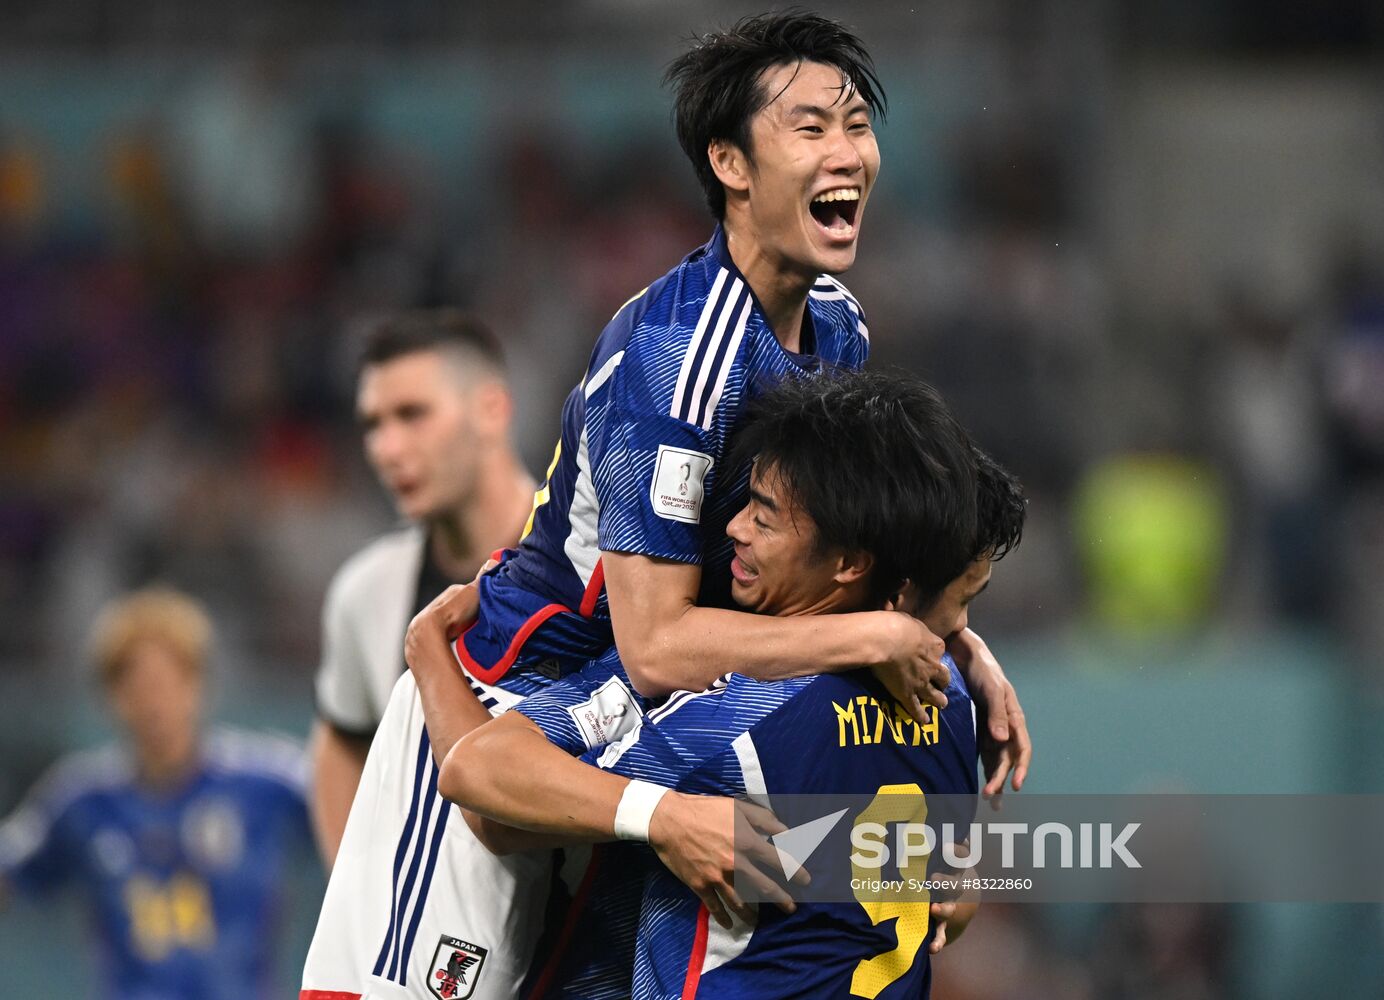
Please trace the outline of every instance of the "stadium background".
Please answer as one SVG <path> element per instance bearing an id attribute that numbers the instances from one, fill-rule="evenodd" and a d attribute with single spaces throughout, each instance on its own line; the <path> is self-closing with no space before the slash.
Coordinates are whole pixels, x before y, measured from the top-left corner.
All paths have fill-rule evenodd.
<path id="1" fill-rule="evenodd" d="M 742 4 L 579 0 L 490 4 L 11 0 L 0 33 L 0 766 L 0 811 L 60 752 L 108 736 L 82 645 L 93 611 L 120 589 L 158 579 L 209 601 L 220 629 L 215 715 L 305 734 L 322 590 L 339 561 L 392 519 L 364 464 L 351 416 L 353 347 L 368 316 L 399 307 L 445 303 L 471 306 L 501 331 L 512 363 L 523 455 L 541 473 L 563 397 L 609 313 L 703 239 L 711 227 L 672 134 L 660 69 L 690 34 L 752 11 Z M 1032 496 L 1029 530 L 974 616 L 1024 695 L 1039 748 L 1031 791 L 1384 791 L 1384 61 L 1384 16 L 1370 3 L 960 1 L 823 5 L 867 39 L 892 101 L 880 134 L 884 166 L 849 285 L 869 309 L 877 363 L 907 366 L 937 382 L 985 444 L 1022 476 Z M 951 998 L 1379 996 L 1384 987 L 1384 925 L 1379 907 L 1276 905 L 1215 908 L 990 907 L 940 963 L 939 997 Z M 39 910 L 18 902 L 0 917 L 0 994 L 44 997 L 79 979 L 89 934 L 70 903 Z M 304 874 L 284 965 L 299 958 L 321 877 Z"/>

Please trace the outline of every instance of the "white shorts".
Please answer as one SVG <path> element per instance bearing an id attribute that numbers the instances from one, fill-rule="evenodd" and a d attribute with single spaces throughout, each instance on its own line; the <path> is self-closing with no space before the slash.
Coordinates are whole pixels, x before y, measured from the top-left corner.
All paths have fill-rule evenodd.
<path id="1" fill-rule="evenodd" d="M 436 793 L 437 771 L 425 732 L 422 705 L 413 676 L 406 671 L 396 684 L 370 750 L 344 832 L 304 971 L 300 1000 L 349 1000 L 353 998 L 441 998 L 445 1000 L 500 1000 L 517 996 L 541 932 L 553 866 L 553 852 L 536 852 L 497 857 L 479 843 L 457 808 Z M 488 687 L 490 694 L 503 696 L 491 710 L 496 714 L 520 698 Z"/>

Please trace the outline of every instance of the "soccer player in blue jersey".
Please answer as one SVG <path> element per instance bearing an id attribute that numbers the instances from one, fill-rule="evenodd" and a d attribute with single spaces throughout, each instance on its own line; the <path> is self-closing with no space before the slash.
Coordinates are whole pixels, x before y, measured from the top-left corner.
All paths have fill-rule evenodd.
<path id="1" fill-rule="evenodd" d="M 649 698 L 704 685 L 733 665 L 763 679 L 867 665 L 915 713 L 921 701 L 944 701 L 943 643 L 914 618 L 883 610 L 844 616 L 830 631 L 812 621 L 772 620 L 728 610 L 724 584 L 731 554 L 723 528 L 745 499 L 746 480 L 725 468 L 725 449 L 748 401 L 782 377 L 827 366 L 861 367 L 870 338 L 859 302 L 833 277 L 851 267 L 880 160 L 871 120 L 884 110 L 884 94 L 861 41 L 834 21 L 795 11 L 746 19 L 728 31 L 708 36 L 671 66 L 678 133 L 719 224 L 710 241 L 623 306 L 595 343 L 585 378 L 564 407 L 562 434 L 522 543 L 479 582 L 479 618 L 456 649 L 473 677 L 494 685 L 515 664 L 566 674 L 616 643 L 635 686 Z M 950 645 L 990 710 L 995 736 L 1010 749 L 1018 783 L 1027 765 L 1027 736 L 1010 687 L 982 642 L 965 630 Z M 440 729 L 450 713 L 438 710 L 433 728 Z"/>
<path id="2" fill-rule="evenodd" d="M 710 843 L 700 871 L 666 851 L 688 806 L 719 809 L 727 803 L 694 796 L 735 794 L 763 802 L 782 793 L 874 793 L 883 787 L 916 786 L 921 792 L 971 794 L 977 790 L 977 744 L 969 694 L 959 673 L 952 678 L 947 706 L 919 727 L 865 670 L 764 683 L 734 673 L 703 692 L 678 694 L 604 749 L 590 739 L 589 708 L 617 704 L 610 692 L 623 681 L 617 665 L 582 693 L 573 681 L 553 688 L 459 743 L 442 771 L 443 793 L 490 817 L 538 830 L 598 839 L 622 836 L 649 840 L 698 893 L 685 889 L 663 868 L 645 869 L 628 849 L 603 866 L 595 888 L 587 891 L 577 958 L 552 976 L 566 997 L 621 996 L 620 960 L 633 963 L 634 996 L 914 996 L 927 989 L 926 944 L 933 935 L 927 903 L 806 905 L 789 914 L 748 908 L 730 894 L 734 924 L 717 894 L 726 840 Z M 733 595 L 740 606 L 773 615 L 837 615 L 890 603 L 918 615 L 940 636 L 966 628 L 968 604 L 987 586 L 991 562 L 1019 542 L 1025 507 L 1016 483 L 982 454 L 976 472 L 970 447 L 936 396 L 918 382 L 888 376 L 846 374 L 787 384 L 769 394 L 739 444 L 756 458 L 750 501 L 731 523 Z M 631 882 L 645 882 L 638 951 L 632 956 L 621 911 L 630 908 Z M 548 841 L 479 825 L 492 845 L 527 846 Z M 587 747 L 589 760 L 634 782 L 600 773 L 567 755 Z"/>
<path id="3" fill-rule="evenodd" d="M 725 584 L 732 553 L 723 528 L 747 497 L 747 477 L 727 465 L 727 447 L 747 403 L 785 376 L 864 363 L 869 345 L 863 310 L 834 276 L 850 267 L 880 160 L 871 122 L 885 102 L 868 54 L 855 36 L 828 18 L 796 12 L 747 19 L 704 40 L 672 66 L 678 132 L 719 223 L 709 242 L 621 307 L 596 342 L 585 377 L 564 405 L 561 436 L 521 544 L 478 582 L 478 615 L 454 647 L 465 673 L 455 670 L 447 628 L 476 609 L 461 601 L 428 613 L 406 641 L 411 672 L 397 686 L 366 765 L 334 872 L 305 974 L 303 996 L 424 989 L 454 952 L 469 958 L 483 993 L 525 959 L 511 943 L 530 934 L 533 873 L 516 868 L 503 877 L 436 791 L 437 764 L 459 739 L 497 713 L 591 662 L 617 643 L 637 691 L 650 698 L 704 686 L 733 668 L 763 680 L 866 667 L 919 719 L 925 702 L 945 703 L 944 642 L 913 617 L 882 609 L 842 615 L 828 627 L 819 618 L 774 618 L 730 610 Z M 991 783 L 1000 786 L 1012 766 L 1015 788 L 1027 767 L 1028 741 L 1011 687 L 981 641 L 966 632 L 952 641 L 974 691 L 988 703 L 999 753 Z M 474 888 L 481 869 L 497 878 L 485 903 Z"/>
<path id="4" fill-rule="evenodd" d="M 201 729 L 203 668 L 212 628 L 197 603 L 176 592 L 148 589 L 120 600 L 105 610 L 94 631 L 97 659 L 106 695 L 127 736 L 126 745 L 73 755 L 56 765 L 0 829 L 0 888 L 33 897 L 69 884 L 85 893 L 99 947 L 98 979 L 86 987 L 67 981 L 49 991 L 135 1000 L 186 998 L 240 1000 L 274 995 L 273 960 L 287 867 L 312 856 L 304 792 L 305 762 L 298 746 L 261 734 Z"/>

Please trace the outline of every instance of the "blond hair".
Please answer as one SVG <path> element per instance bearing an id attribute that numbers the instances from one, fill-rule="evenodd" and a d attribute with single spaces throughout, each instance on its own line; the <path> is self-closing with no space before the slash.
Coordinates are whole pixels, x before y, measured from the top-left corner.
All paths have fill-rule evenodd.
<path id="1" fill-rule="evenodd" d="M 142 641 L 160 642 L 194 673 L 202 673 L 213 631 L 210 619 L 203 605 L 189 596 L 168 588 L 148 588 L 130 593 L 107 604 L 99 614 L 92 631 L 91 647 L 98 675 L 103 683 L 108 685 L 118 680 L 127 664 L 131 651 Z"/>

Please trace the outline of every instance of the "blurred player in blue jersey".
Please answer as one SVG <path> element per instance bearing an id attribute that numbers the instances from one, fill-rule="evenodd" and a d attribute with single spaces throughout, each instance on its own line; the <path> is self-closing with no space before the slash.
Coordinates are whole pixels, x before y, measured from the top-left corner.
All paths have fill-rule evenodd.
<path id="1" fill-rule="evenodd" d="M 495 819 L 565 836 L 649 840 L 697 894 L 626 847 L 609 848 L 576 921 L 578 940 L 550 978 L 548 996 L 626 996 L 632 982 L 635 997 L 746 996 L 915 996 L 926 992 L 929 977 L 925 946 L 936 934 L 926 902 L 803 905 L 790 914 L 748 907 L 728 894 L 735 921 L 718 894 L 730 863 L 724 838 L 707 843 L 703 856 L 668 850 L 687 807 L 729 814 L 728 802 L 696 795 L 738 795 L 766 804 L 773 793 L 867 793 L 913 786 L 926 793 L 975 794 L 978 753 L 970 698 L 959 672 L 952 679 L 947 706 L 918 726 L 866 670 L 761 683 L 736 672 L 703 691 L 677 694 L 605 748 L 591 738 L 590 713 L 612 717 L 624 679 L 613 656 L 582 690 L 579 676 L 525 702 L 517 711 L 461 741 L 442 770 L 443 792 Z M 750 500 L 728 527 L 735 546 L 732 591 L 738 605 L 767 615 L 831 615 L 891 604 L 921 617 L 938 635 L 966 628 L 969 604 L 988 584 L 991 563 L 1019 542 L 1025 506 L 1016 482 L 970 445 L 934 393 L 918 382 L 889 376 L 843 373 L 782 386 L 763 399 L 737 446 L 755 458 Z M 479 824 L 493 846 L 531 847 L 548 839 Z M 625 916 L 643 890 L 637 952 Z M 634 781 L 603 774 L 568 755 L 588 748 L 586 760 Z"/>
<path id="2" fill-rule="evenodd" d="M 66 981 L 59 992 L 145 1000 L 269 998 L 286 865 L 311 854 L 303 781 L 305 768 L 301 750 L 290 742 L 260 734 L 202 729 L 204 665 L 212 628 L 200 605 L 173 591 L 147 589 L 108 606 L 95 628 L 96 657 L 105 692 L 127 738 L 123 745 L 74 755 L 58 763 L 0 828 L 0 886 L 27 897 L 72 884 L 87 896 L 100 954 L 97 981 L 83 988 Z"/>
<path id="3" fill-rule="evenodd" d="M 868 55 L 858 39 L 834 21 L 795 12 L 743 20 L 728 32 L 709 36 L 672 66 L 678 132 L 719 223 L 710 240 L 619 309 L 595 343 L 585 377 L 565 403 L 560 440 L 521 543 L 472 591 L 424 616 L 425 627 L 409 632 L 406 674 L 390 699 L 352 808 L 308 962 L 302 996 L 310 999 L 335 993 L 424 996 L 453 953 L 473 959 L 465 986 L 477 996 L 500 996 L 530 947 L 541 873 L 514 859 L 497 866 L 436 791 L 437 765 L 458 739 L 502 711 L 598 658 L 616 642 L 636 689 L 648 698 L 705 686 L 732 668 L 762 680 L 866 667 L 921 721 L 924 702 L 945 703 L 944 642 L 913 617 L 881 609 L 840 616 L 829 626 L 814 618 L 774 618 L 730 610 L 724 583 L 733 553 L 723 529 L 747 497 L 747 476 L 727 464 L 729 441 L 748 402 L 786 376 L 864 364 L 869 340 L 860 303 L 832 276 L 849 269 L 880 160 L 871 122 L 885 102 Z M 1012 689 L 982 643 L 967 631 L 952 641 L 974 691 L 989 704 L 1000 756 L 991 781 L 997 787 L 1013 765 L 1016 788 L 1027 765 L 1028 739 Z M 453 649 L 466 672 L 458 672 L 448 642 L 452 625 L 475 617 Z"/>

